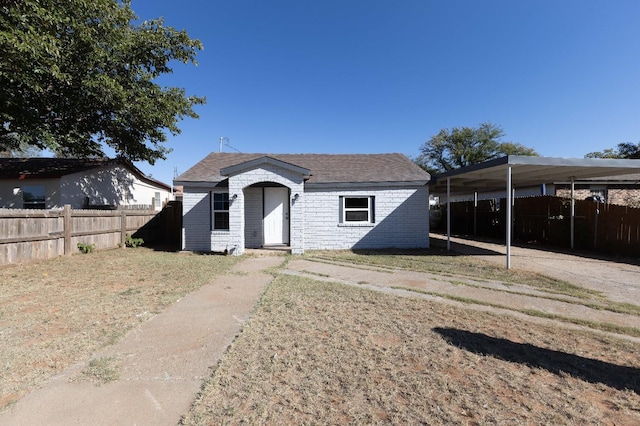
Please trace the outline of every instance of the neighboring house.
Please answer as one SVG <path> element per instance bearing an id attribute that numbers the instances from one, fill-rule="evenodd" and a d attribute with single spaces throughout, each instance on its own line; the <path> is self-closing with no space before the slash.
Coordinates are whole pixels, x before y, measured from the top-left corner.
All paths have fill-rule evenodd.
<path id="1" fill-rule="evenodd" d="M 640 207 L 640 174 L 629 174 L 625 175 L 590 179 L 584 179 L 574 184 L 574 195 L 576 199 L 585 199 L 589 197 L 602 200 L 607 203 L 632 207 Z M 555 196 L 570 198 L 570 182 L 560 182 L 554 184 Z"/>
<path id="2" fill-rule="evenodd" d="M 166 202 L 171 199 L 171 186 L 148 177 L 130 163 L 115 159 L 76 159 L 54 158 L 0 158 L 0 208 L 31 209 L 42 209 L 61 208 L 68 203 L 73 209 L 94 208 L 129 208 L 142 207 L 160 210 Z"/>
<path id="3" fill-rule="evenodd" d="M 428 215 L 429 193 L 427 184 L 431 176 L 402 154 L 342 155 L 302 154 L 260 154 L 212 153 L 174 180 L 174 185 L 183 185 L 183 249 L 191 251 L 224 251 L 241 255 L 246 248 L 256 248 L 268 246 L 288 246 L 295 255 L 311 249 L 390 248 L 429 248 L 429 230 Z"/>

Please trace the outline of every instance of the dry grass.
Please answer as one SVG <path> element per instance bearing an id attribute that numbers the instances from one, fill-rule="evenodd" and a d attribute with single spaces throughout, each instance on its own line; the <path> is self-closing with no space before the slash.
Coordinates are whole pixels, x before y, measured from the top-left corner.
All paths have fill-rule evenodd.
<path id="1" fill-rule="evenodd" d="M 376 250 L 342 251 L 321 251 L 311 252 L 308 256 L 313 259 L 325 259 L 331 261 L 340 261 L 352 264 L 373 265 L 384 268 L 397 268 L 423 272 L 429 272 L 444 276 L 458 277 L 463 276 L 490 281 L 498 281 L 508 284 L 528 285 L 540 291 L 544 291 L 549 293 L 587 299 L 599 296 L 598 292 L 547 276 L 533 272 L 521 270 L 509 270 L 473 256 L 461 255 L 443 250 L 435 249 L 425 249 L 423 250 L 407 250 L 385 251 Z"/>
<path id="2" fill-rule="evenodd" d="M 184 420 L 184 424 L 382 424 L 640 424 L 640 343 L 592 333 L 536 324 L 514 318 L 470 310 L 417 298 L 405 298 L 360 288 L 277 274 L 268 288 L 254 314 L 214 372 Z M 47 262 L 0 269 L 0 410 L 66 367 L 89 357 L 95 350 L 118 340 L 124 333 L 225 271 L 238 260 L 234 257 L 183 255 L 140 249 L 128 249 L 62 258 Z M 495 279 L 500 270 L 466 257 L 365 256 L 366 261 L 384 268 L 404 268 L 445 274 L 450 270 L 479 279 Z M 119 377 L 112 358 L 94 359 L 81 374 L 97 383 L 106 383 Z M 597 294 L 582 293 L 561 285 L 561 293 L 590 300 L 599 298 Z M 342 253 L 331 260 L 357 264 L 365 258 Z M 519 277 L 535 287 L 540 275 Z M 550 281 L 544 287 L 558 284 Z"/>
<path id="3" fill-rule="evenodd" d="M 503 267 L 469 255 L 461 255 L 438 249 L 427 250 L 365 251 L 316 251 L 305 255 L 309 260 L 331 263 L 354 265 L 358 267 L 376 267 L 390 270 L 399 269 L 430 273 L 453 278 L 451 282 L 460 285 L 482 287 L 481 282 L 499 282 L 506 287 L 518 288 L 527 287 L 546 294 L 547 299 L 582 305 L 590 308 L 632 315 L 640 317 L 640 305 L 631 303 L 622 303 L 609 300 L 599 292 L 558 279 L 534 272 L 523 270 L 508 270 Z M 526 295 L 516 290 L 502 289 L 504 293 Z M 637 328 L 630 335 L 639 336 Z M 475 284 L 470 283 L 469 279 L 473 280 Z M 463 282 L 460 278 L 467 278 Z"/>
<path id="4" fill-rule="evenodd" d="M 29 391 L 40 386 L 56 373 L 79 360 L 85 360 L 97 349 L 115 342 L 129 330 L 164 309 L 188 293 L 211 281 L 213 277 L 226 271 L 238 260 L 234 257 L 205 256 L 158 252 L 144 248 L 100 252 L 61 258 L 39 263 L 0 268 L 0 409 L 18 399 Z M 88 373 L 103 381 L 113 377 L 106 366 L 99 363 L 89 368 Z"/>
<path id="5" fill-rule="evenodd" d="M 182 423 L 189 425 L 216 424 L 520 424 L 640 424 L 640 344 L 592 333 L 540 325 L 508 317 L 468 310 L 415 298 L 403 298 L 350 286 L 319 282 L 294 276 L 278 276 L 268 289 L 253 316 L 221 362 Z"/>

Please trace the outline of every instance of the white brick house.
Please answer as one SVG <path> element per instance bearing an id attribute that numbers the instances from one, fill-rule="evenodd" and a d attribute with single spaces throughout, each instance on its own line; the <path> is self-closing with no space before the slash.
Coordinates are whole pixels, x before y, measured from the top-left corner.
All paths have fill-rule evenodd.
<path id="1" fill-rule="evenodd" d="M 192 251 L 224 251 L 240 255 L 245 249 L 274 246 L 289 246 L 293 254 L 300 254 L 307 250 L 324 249 L 393 248 L 429 248 L 428 198 L 429 175 L 402 154 L 340 155 L 308 154 L 258 154 L 212 153 L 175 180 L 174 185 L 183 185 L 183 232 L 182 249 Z"/>

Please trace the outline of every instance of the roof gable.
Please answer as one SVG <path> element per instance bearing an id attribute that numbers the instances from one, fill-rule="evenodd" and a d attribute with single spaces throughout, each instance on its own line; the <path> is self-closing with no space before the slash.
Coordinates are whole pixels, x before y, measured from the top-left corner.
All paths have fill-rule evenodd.
<path id="1" fill-rule="evenodd" d="M 425 185 L 430 179 L 430 175 L 402 154 L 395 153 L 387 154 L 269 154 L 219 153 L 215 152 L 210 154 L 174 180 L 180 184 L 188 185 L 190 183 L 220 182 L 226 179 L 224 172 L 236 172 L 242 169 L 242 163 L 256 164 L 252 161 L 268 158 L 280 164 L 284 163 L 291 167 L 309 170 L 310 174 L 307 184 L 313 185 L 349 183 L 369 184 L 394 182 L 399 183 L 409 183 L 413 185 Z"/>
<path id="2" fill-rule="evenodd" d="M 311 170 L 301 167 L 267 156 L 263 156 L 258 158 L 235 165 L 221 169 L 219 173 L 223 176 L 229 176 L 238 174 L 248 170 L 251 170 L 267 164 L 282 168 L 302 175 L 308 177 L 311 175 Z"/>

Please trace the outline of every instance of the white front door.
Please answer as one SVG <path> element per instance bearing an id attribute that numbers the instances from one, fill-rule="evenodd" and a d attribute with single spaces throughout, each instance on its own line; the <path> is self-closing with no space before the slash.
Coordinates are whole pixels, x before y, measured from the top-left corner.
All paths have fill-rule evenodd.
<path id="1" fill-rule="evenodd" d="M 264 217 L 263 221 L 264 231 L 264 245 L 289 244 L 289 192 L 288 188 L 282 187 L 264 187 Z"/>

